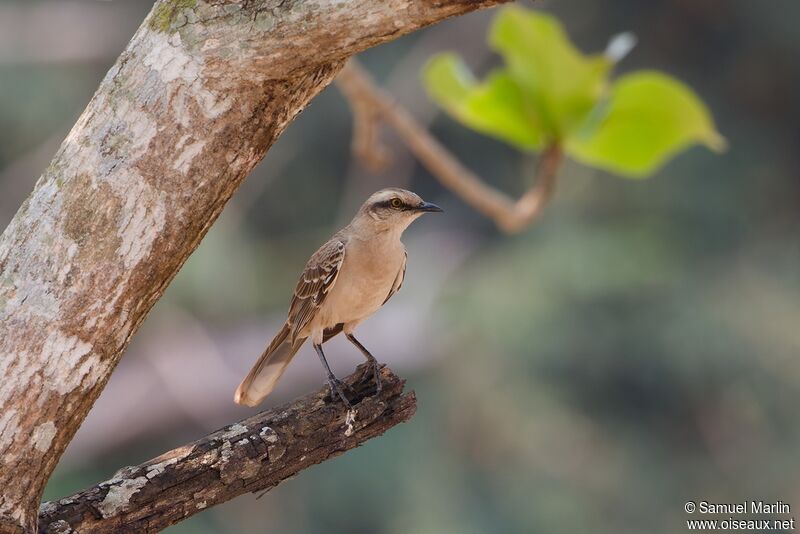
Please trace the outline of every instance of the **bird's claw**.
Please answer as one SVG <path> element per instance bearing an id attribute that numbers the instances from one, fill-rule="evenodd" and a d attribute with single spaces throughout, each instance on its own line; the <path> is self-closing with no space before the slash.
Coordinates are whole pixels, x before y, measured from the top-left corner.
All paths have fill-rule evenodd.
<path id="1" fill-rule="evenodd" d="M 338 396 L 349 410 L 353 409 L 352 405 L 344 394 L 343 389 L 350 387 L 340 380 L 334 377 L 328 379 L 331 397 L 334 401 L 337 396 Z"/>
<path id="2" fill-rule="evenodd" d="M 368 367 L 372 369 L 373 376 L 376 388 L 376 395 L 380 394 L 382 390 L 382 383 L 380 375 L 380 369 L 381 367 L 377 360 L 372 360 L 374 361 L 369 362 Z"/>
<path id="3" fill-rule="evenodd" d="M 382 388 L 382 383 L 380 375 L 380 370 L 382 366 L 376 359 L 372 359 L 367 361 L 366 365 L 363 369 L 361 376 L 361 380 L 366 379 L 369 374 L 372 378 L 375 384 L 375 395 L 381 394 Z"/>

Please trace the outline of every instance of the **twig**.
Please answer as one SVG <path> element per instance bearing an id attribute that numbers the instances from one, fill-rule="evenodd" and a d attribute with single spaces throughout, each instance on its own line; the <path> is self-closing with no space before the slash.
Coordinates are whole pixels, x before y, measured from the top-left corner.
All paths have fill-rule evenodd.
<path id="1" fill-rule="evenodd" d="M 381 371 L 383 390 L 375 397 L 372 375 L 363 364 L 345 382 L 355 407 L 355 419 L 339 402 L 332 402 L 327 387 L 280 407 L 266 411 L 215 432 L 195 442 L 175 449 L 140 465 L 123 469 L 111 479 L 61 500 L 43 503 L 39 515 L 40 530 L 45 533 L 156 532 L 189 516 L 242 494 L 270 489 L 304 469 L 338 455 L 384 433 L 388 429 L 411 418 L 415 412 L 416 400 L 413 392 L 403 394 L 404 381 L 384 367 Z"/>
<path id="2" fill-rule="evenodd" d="M 351 150 L 357 157 L 371 172 L 376 173 L 385 169 L 390 160 L 390 151 L 380 139 L 379 130 L 379 109 L 375 101 L 367 92 L 369 87 L 359 82 L 358 73 L 354 76 L 339 76 L 336 81 L 350 107 L 353 118 L 353 132 Z"/>
<path id="3" fill-rule="evenodd" d="M 411 151 L 439 181 L 480 212 L 489 217 L 503 230 L 510 233 L 518 232 L 529 226 L 539 215 L 554 192 L 557 173 L 562 160 L 562 149 L 556 144 L 548 146 L 541 154 L 535 184 L 516 201 L 486 183 L 466 168 L 424 128 L 418 125 L 413 117 L 387 94 L 378 88 L 356 61 L 351 59 L 335 79 L 350 104 L 354 114 L 355 128 L 354 146 L 359 157 L 365 157 L 371 166 L 371 153 L 383 154 L 385 150 L 376 136 L 375 117 L 379 116 L 395 129 Z"/>

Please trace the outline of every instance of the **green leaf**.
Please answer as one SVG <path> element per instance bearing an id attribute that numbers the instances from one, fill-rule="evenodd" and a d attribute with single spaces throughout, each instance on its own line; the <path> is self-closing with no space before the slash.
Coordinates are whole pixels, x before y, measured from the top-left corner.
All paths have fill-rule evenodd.
<path id="1" fill-rule="evenodd" d="M 724 138 L 717 132 L 710 114 L 706 107 L 690 88 L 674 78 L 655 71 L 640 71 L 619 78 L 613 85 L 609 102 L 598 110 L 598 115 L 588 122 L 581 131 L 567 139 L 567 153 L 581 162 L 630 177 L 641 177 L 651 173 L 673 156 L 685 148 L 696 143 L 703 144 L 715 151 L 723 151 L 726 145 Z"/>
<path id="2" fill-rule="evenodd" d="M 678 152 L 695 143 L 702 143 L 715 150 L 723 150 L 726 142 L 715 129 L 712 118 L 703 103 L 689 88 L 668 76 L 655 72 L 640 72 L 621 77 L 609 90 L 608 78 L 614 63 L 623 57 L 636 41 L 630 33 L 616 36 L 603 55 L 584 55 L 572 45 L 559 22 L 551 16 L 517 7 L 510 7 L 501 11 L 493 22 L 489 37 L 490 45 L 504 57 L 506 68 L 495 71 L 479 83 L 456 55 L 445 54 L 434 57 L 424 69 L 424 82 L 433 99 L 452 116 L 470 128 L 505 141 L 525 150 L 536 150 L 548 145 L 562 144 L 569 155 L 584 163 L 628 176 L 643 176 L 652 172 Z"/>
<path id="3" fill-rule="evenodd" d="M 603 55 L 585 56 L 572 45 L 559 22 L 554 18 L 543 14 L 517 7 L 510 7 L 501 11 L 492 24 L 489 36 L 489 44 L 502 55 L 513 78 L 525 92 L 526 99 L 530 100 L 549 137 L 559 141 L 578 128 L 603 95 L 613 60 Z"/>
<path id="4" fill-rule="evenodd" d="M 522 91 L 507 71 L 500 69 L 490 74 L 484 82 L 478 84 L 469 70 L 459 58 L 452 54 L 439 54 L 430 60 L 423 70 L 423 81 L 431 97 L 453 117 L 472 129 L 505 141 L 525 150 L 538 149 L 543 143 L 543 131 L 530 105 L 525 99 Z"/>
<path id="5" fill-rule="evenodd" d="M 476 85 L 476 80 L 464 63 L 457 55 L 450 53 L 442 53 L 436 55 L 427 62 L 423 69 L 423 81 L 432 98 L 440 105 L 445 108 L 458 107 L 463 100 Z"/>

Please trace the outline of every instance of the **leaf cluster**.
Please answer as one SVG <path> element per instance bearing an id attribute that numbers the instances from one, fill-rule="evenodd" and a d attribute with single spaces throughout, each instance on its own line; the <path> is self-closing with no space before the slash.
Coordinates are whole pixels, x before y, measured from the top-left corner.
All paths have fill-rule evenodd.
<path id="1" fill-rule="evenodd" d="M 488 37 L 488 44 L 502 56 L 505 65 L 488 74 L 484 80 L 478 81 L 458 55 L 444 52 L 432 58 L 423 70 L 423 81 L 431 97 L 451 116 L 466 126 L 527 151 L 538 151 L 550 145 L 560 145 L 569 156 L 583 163 L 629 177 L 643 177 L 652 173 L 672 157 L 693 144 L 702 144 L 716 151 L 724 150 L 725 140 L 716 130 L 711 115 L 703 102 L 689 87 L 669 75 L 655 71 L 639 71 L 611 79 L 614 64 L 627 50 L 626 35 L 613 41 L 606 53 L 585 55 L 570 42 L 560 23 L 554 17 L 519 7 L 509 7 L 501 11 L 493 22 Z"/>

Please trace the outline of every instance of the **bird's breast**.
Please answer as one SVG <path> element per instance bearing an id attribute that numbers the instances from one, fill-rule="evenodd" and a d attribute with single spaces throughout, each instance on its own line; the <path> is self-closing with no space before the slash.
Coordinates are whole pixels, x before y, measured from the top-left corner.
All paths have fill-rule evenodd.
<path id="1" fill-rule="evenodd" d="M 379 309 L 388 295 L 405 258 L 405 250 L 400 242 L 396 247 L 381 247 L 358 243 L 346 250 L 344 261 L 337 279 L 321 310 L 326 323 L 332 325 L 360 320 L 365 318 Z"/>

